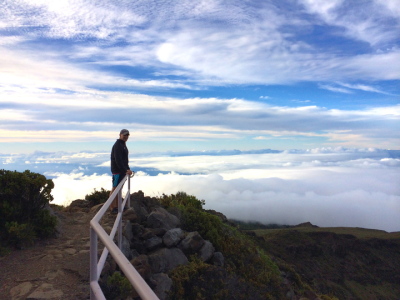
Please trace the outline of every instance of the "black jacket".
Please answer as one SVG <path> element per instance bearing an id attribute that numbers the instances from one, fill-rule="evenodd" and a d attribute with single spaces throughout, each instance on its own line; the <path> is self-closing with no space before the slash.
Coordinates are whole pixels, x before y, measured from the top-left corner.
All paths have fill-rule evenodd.
<path id="1" fill-rule="evenodd" d="M 118 138 L 112 148 L 111 155 L 111 170 L 112 174 L 126 174 L 126 170 L 130 170 L 128 156 L 129 152 L 125 142 Z"/>

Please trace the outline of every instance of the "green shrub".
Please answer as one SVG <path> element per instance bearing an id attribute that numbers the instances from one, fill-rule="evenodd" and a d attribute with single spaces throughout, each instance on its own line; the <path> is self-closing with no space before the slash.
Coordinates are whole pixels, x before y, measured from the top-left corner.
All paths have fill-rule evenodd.
<path id="1" fill-rule="evenodd" d="M 124 299 L 131 295 L 133 291 L 133 288 L 131 284 L 127 278 L 123 276 L 120 272 L 117 271 L 107 278 L 107 285 L 105 289 L 105 293 L 106 299 Z"/>
<path id="2" fill-rule="evenodd" d="M 95 188 L 94 191 L 92 193 L 85 196 L 85 200 L 89 202 L 89 205 L 90 207 L 106 202 L 110 195 L 110 190 L 107 190 L 103 188 L 101 188 L 98 192 Z"/>
<path id="3" fill-rule="evenodd" d="M 195 196 L 186 194 L 186 193 L 181 191 L 175 194 L 172 194 L 168 196 L 164 194 L 163 195 L 162 197 L 158 199 L 161 204 L 165 207 L 179 207 L 183 208 L 183 207 L 187 208 L 190 207 L 198 209 L 202 209 L 202 206 L 206 205 L 204 200 L 198 200 Z"/>
<path id="4" fill-rule="evenodd" d="M 236 274 L 248 285 L 250 290 L 254 289 L 258 289 L 265 292 L 266 297 L 278 298 L 282 296 L 280 271 L 278 267 L 262 249 L 258 247 L 251 237 L 242 233 L 234 227 L 222 222 L 220 218 L 205 211 L 202 208 L 204 202 L 198 200 L 193 196 L 188 196 L 184 192 L 176 195 L 164 196 L 159 200 L 165 207 L 177 207 L 181 210 L 182 220 L 182 229 L 189 231 L 197 231 L 205 239 L 210 241 L 218 251 L 223 253 L 225 260 L 225 268 L 228 272 Z M 187 296 L 188 291 L 181 291 L 186 286 L 188 289 L 193 282 L 191 272 L 200 271 L 201 270 L 208 273 L 210 267 L 206 267 L 202 264 L 193 262 L 189 266 L 180 268 L 182 273 L 174 277 L 175 292 L 178 298 L 183 295 Z M 193 287 L 189 298 L 197 299 L 202 299 L 205 294 Z M 206 280 L 207 276 L 203 276 L 201 280 Z M 197 295 L 191 293 L 196 290 Z"/>
<path id="5" fill-rule="evenodd" d="M 42 210 L 38 212 L 35 217 L 33 223 L 35 232 L 39 238 L 44 238 L 52 236 L 54 234 L 56 226 L 57 226 L 57 219 L 55 216 L 51 215 L 49 210 L 45 209 L 47 210 Z"/>
<path id="6" fill-rule="evenodd" d="M 31 244 L 36 237 L 48 237 L 54 234 L 57 221 L 56 216 L 51 216 L 45 208 L 53 198 L 51 191 L 54 187 L 53 181 L 40 174 L 31 172 L 27 170 L 23 172 L 11 171 L 2 169 L 0 172 L 0 243 L 5 244 L 14 245 Z"/>
<path id="7" fill-rule="evenodd" d="M 19 247 L 24 246 L 32 245 L 36 237 L 36 233 L 31 225 L 26 223 L 22 224 L 17 224 L 19 223 L 14 221 L 12 222 L 6 222 L 5 227 L 6 230 L 8 234 L 9 238 L 8 242 L 12 243 L 11 244 L 19 246 Z"/>

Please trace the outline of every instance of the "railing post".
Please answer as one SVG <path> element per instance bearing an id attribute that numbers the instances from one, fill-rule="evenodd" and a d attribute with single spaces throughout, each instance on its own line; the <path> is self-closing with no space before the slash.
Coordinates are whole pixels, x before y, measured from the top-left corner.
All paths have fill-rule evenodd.
<path id="1" fill-rule="evenodd" d="M 121 217 L 118 224 L 118 245 L 119 249 L 122 249 L 122 217 Z M 122 189 L 120 189 L 118 193 L 118 212 L 122 214 L 124 209 L 122 206 Z"/>
<path id="2" fill-rule="evenodd" d="M 132 207 L 131 206 L 130 199 L 130 175 L 128 178 L 128 201 L 127 199 L 128 208 Z"/>
<path id="3" fill-rule="evenodd" d="M 98 249 L 98 239 L 97 234 L 94 229 L 90 226 L 90 282 L 96 281 L 96 283 L 98 279 L 97 274 L 97 259 L 98 253 L 97 255 Z M 94 293 L 91 287 L 90 290 L 90 299 L 93 300 L 95 299 Z"/>

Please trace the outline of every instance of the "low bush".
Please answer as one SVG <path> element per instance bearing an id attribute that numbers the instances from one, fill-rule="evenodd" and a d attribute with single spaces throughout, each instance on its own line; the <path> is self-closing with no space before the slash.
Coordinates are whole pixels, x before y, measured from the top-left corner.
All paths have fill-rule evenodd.
<path id="1" fill-rule="evenodd" d="M 167 195 L 164 194 L 158 199 L 161 204 L 165 207 L 175 207 L 182 208 L 182 209 L 191 207 L 197 209 L 201 209 L 203 208 L 201 207 L 205 205 L 205 200 L 198 200 L 195 196 L 191 195 L 189 195 L 186 193 L 181 191 L 175 194 Z"/>
<path id="2" fill-rule="evenodd" d="M 107 278 L 107 281 L 106 286 L 103 286 L 106 299 L 111 299 L 109 300 L 118 299 L 125 299 L 132 294 L 133 290 L 133 288 L 131 284 L 127 278 L 120 273 L 120 272 L 117 271 Z"/>
<path id="3" fill-rule="evenodd" d="M 98 192 L 95 188 L 94 191 L 92 193 L 85 196 L 85 200 L 89 202 L 89 205 L 90 207 L 106 202 L 110 195 L 110 190 L 107 190 L 103 188 L 101 188 Z"/>
<path id="4" fill-rule="evenodd" d="M 44 238 L 52 236 L 56 230 L 57 220 L 55 216 L 50 215 L 46 207 L 53 198 L 51 191 L 54 187 L 53 181 L 40 174 L 31 172 L 27 170 L 23 172 L 11 171 L 2 169 L 0 172 L 0 244 L 5 245 L 20 246 L 32 244 L 36 238 Z"/>
<path id="5" fill-rule="evenodd" d="M 218 251 L 222 252 L 225 258 L 225 264 L 223 271 L 212 266 L 195 261 L 191 262 L 189 266 L 183 266 L 178 268 L 173 277 L 175 289 L 174 291 L 176 299 L 206 299 L 208 294 L 198 286 L 193 286 L 193 278 L 197 278 L 202 281 L 207 280 L 209 274 L 215 273 L 225 277 L 223 281 L 226 288 L 230 285 L 225 280 L 237 282 L 243 290 L 252 291 L 257 291 L 264 294 L 264 299 L 273 298 L 278 298 L 282 296 L 280 271 L 274 262 L 256 245 L 252 239 L 235 228 L 227 224 L 223 223 L 219 217 L 209 213 L 202 209 L 204 202 L 182 192 L 176 195 L 164 196 L 159 200 L 161 204 L 167 207 L 177 207 L 181 210 L 182 220 L 182 228 L 188 232 L 197 231 L 205 239 L 210 241 Z M 214 299 L 224 299 L 224 295 L 220 294 L 221 298 L 217 297 Z M 218 279 L 214 278 L 211 284 L 212 286 Z M 236 274 L 237 278 L 235 279 L 232 274 Z"/>

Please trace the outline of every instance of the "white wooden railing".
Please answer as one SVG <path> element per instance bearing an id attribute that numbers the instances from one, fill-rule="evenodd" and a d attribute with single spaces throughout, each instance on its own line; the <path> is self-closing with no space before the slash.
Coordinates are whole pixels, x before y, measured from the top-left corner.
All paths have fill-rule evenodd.
<path id="1" fill-rule="evenodd" d="M 127 174 L 122 181 L 90 222 L 90 300 L 99 299 L 106 300 L 103 292 L 98 282 L 109 252 L 126 277 L 130 282 L 136 291 L 143 300 L 160 300 L 120 250 L 122 245 L 122 219 L 123 207 L 127 206 L 130 207 L 130 178 Z M 113 200 L 118 194 L 118 213 L 113 227 L 109 236 L 99 223 L 104 214 L 106 213 Z M 123 203 L 122 200 L 122 187 L 127 180 L 128 182 L 128 190 Z M 98 257 L 98 240 L 99 238 L 104 245 L 104 249 L 99 260 Z M 113 242 L 116 232 L 118 232 L 117 240 L 118 246 Z"/>

